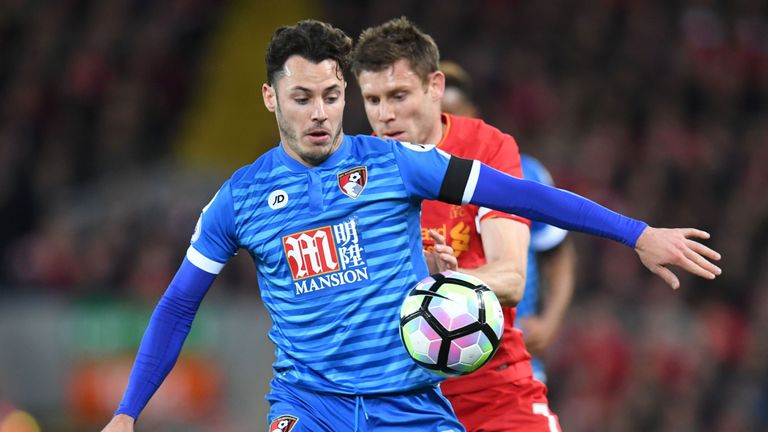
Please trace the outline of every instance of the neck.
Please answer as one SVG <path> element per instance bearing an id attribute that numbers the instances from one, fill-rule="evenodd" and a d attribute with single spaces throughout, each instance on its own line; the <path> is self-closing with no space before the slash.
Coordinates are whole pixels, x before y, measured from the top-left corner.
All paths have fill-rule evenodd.
<path id="1" fill-rule="evenodd" d="M 420 144 L 437 145 L 442 141 L 445 132 L 446 126 L 443 120 L 442 112 L 440 113 L 437 121 L 431 131 L 427 137 L 426 142 Z"/>

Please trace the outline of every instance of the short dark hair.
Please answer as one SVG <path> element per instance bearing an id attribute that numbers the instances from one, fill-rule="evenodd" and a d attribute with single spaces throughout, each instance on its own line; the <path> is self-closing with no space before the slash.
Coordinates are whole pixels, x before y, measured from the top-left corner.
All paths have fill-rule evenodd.
<path id="1" fill-rule="evenodd" d="M 315 20 L 308 19 L 300 21 L 294 25 L 280 27 L 273 33 L 265 54 L 266 71 L 268 84 L 273 85 L 277 77 L 281 72 L 287 59 L 295 54 L 315 63 L 319 63 L 328 59 L 336 61 L 342 75 L 348 71 L 350 63 L 349 55 L 352 49 L 352 39 L 343 31 L 327 23 Z"/>
<path id="2" fill-rule="evenodd" d="M 362 32 L 352 55 L 352 69 L 355 76 L 359 77 L 360 73 L 364 71 L 378 72 L 392 65 L 400 59 L 406 59 L 416 74 L 425 82 L 430 74 L 438 70 L 439 58 L 439 50 L 433 38 L 419 29 L 416 25 L 403 16 L 389 21 L 381 25 L 369 28 Z"/>

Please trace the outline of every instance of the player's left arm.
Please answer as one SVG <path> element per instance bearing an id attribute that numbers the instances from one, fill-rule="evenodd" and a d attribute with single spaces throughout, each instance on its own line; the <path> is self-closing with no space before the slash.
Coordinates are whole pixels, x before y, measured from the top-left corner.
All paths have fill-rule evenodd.
<path id="1" fill-rule="evenodd" d="M 471 269 L 465 268 L 458 268 L 461 272 L 476 276 L 485 282 L 494 292 L 502 305 L 511 307 L 517 305 L 524 293 L 527 261 L 527 251 L 530 239 L 530 231 L 528 225 L 518 220 L 498 217 L 481 220 L 482 243 L 487 263 L 479 267 Z"/>
<path id="2" fill-rule="evenodd" d="M 456 205 L 469 203 L 536 220 L 571 231 L 577 231 L 608 238 L 634 248 L 642 263 L 652 272 L 660 277 L 675 290 L 680 286 L 679 280 L 668 267 L 677 267 L 703 278 L 713 279 L 723 271 L 709 260 L 720 260 L 720 254 L 694 239 L 709 239 L 709 233 L 691 228 L 680 228 L 668 229 L 651 227 L 646 223 L 615 212 L 579 195 L 532 181 L 516 178 L 476 161 L 459 158 L 439 151 L 432 146 L 416 146 L 400 143 L 393 148 L 409 195 L 423 199 L 435 199 Z"/>
<path id="3" fill-rule="evenodd" d="M 679 287 L 679 280 L 669 268 L 674 266 L 706 279 L 713 279 L 723 271 L 709 260 L 720 260 L 720 254 L 693 239 L 709 239 L 709 234 L 701 230 L 690 228 L 667 229 L 650 227 L 645 223 L 620 214 L 576 194 L 530 181 L 513 177 L 478 162 L 454 157 L 448 161 L 438 200 L 455 204 L 470 203 L 537 220 L 571 231 L 577 231 L 608 238 L 634 248 L 643 264 L 675 289 Z"/>
<path id="4" fill-rule="evenodd" d="M 541 356 L 551 343 L 559 330 L 572 299 L 575 286 L 576 253 L 572 238 L 566 237 L 561 242 L 551 249 L 537 253 L 541 277 L 540 285 L 542 305 L 542 312 L 538 315 L 532 315 L 521 320 L 521 326 L 524 330 L 524 337 L 527 349 L 532 355 Z"/>

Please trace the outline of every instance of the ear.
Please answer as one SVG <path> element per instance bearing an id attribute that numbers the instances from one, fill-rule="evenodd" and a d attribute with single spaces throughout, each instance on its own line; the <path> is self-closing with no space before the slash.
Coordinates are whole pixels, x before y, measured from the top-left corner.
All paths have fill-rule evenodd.
<path id="1" fill-rule="evenodd" d="M 271 112 L 275 112 L 277 102 L 277 98 L 275 88 L 265 83 L 262 86 L 262 94 L 264 103 L 267 109 Z"/>
<path id="2" fill-rule="evenodd" d="M 441 101 L 445 88 L 445 74 L 439 70 L 432 73 L 429 78 L 429 89 L 431 93 L 433 100 L 437 101 Z"/>

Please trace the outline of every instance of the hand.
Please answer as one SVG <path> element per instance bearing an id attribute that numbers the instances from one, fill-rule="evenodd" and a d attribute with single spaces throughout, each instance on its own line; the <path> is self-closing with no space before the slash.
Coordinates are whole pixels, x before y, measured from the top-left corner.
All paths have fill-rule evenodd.
<path id="1" fill-rule="evenodd" d="M 523 331 L 525 344 L 528 351 L 534 356 L 538 357 L 542 356 L 553 340 L 557 326 L 553 325 L 540 317 L 534 316 L 521 319 L 519 326 Z"/>
<path id="2" fill-rule="evenodd" d="M 429 234 L 435 243 L 433 250 L 424 252 L 430 275 L 432 274 L 447 270 L 452 270 L 456 271 L 458 268 L 458 264 L 457 259 L 454 255 L 452 248 L 446 244 L 445 238 L 434 230 L 429 230 Z"/>
<path id="3" fill-rule="evenodd" d="M 134 418 L 124 414 L 119 414 L 114 416 L 110 422 L 102 430 L 102 432 L 134 432 Z"/>
<path id="4" fill-rule="evenodd" d="M 690 228 L 662 229 L 648 226 L 641 234 L 636 243 L 635 249 L 644 265 L 652 272 L 660 277 L 674 289 L 680 288 L 679 278 L 667 267 L 677 266 L 688 272 L 707 279 L 713 279 L 722 273 L 721 269 L 708 260 L 718 261 L 721 257 L 716 251 L 690 238 L 709 239 L 710 235 L 703 231 Z"/>

